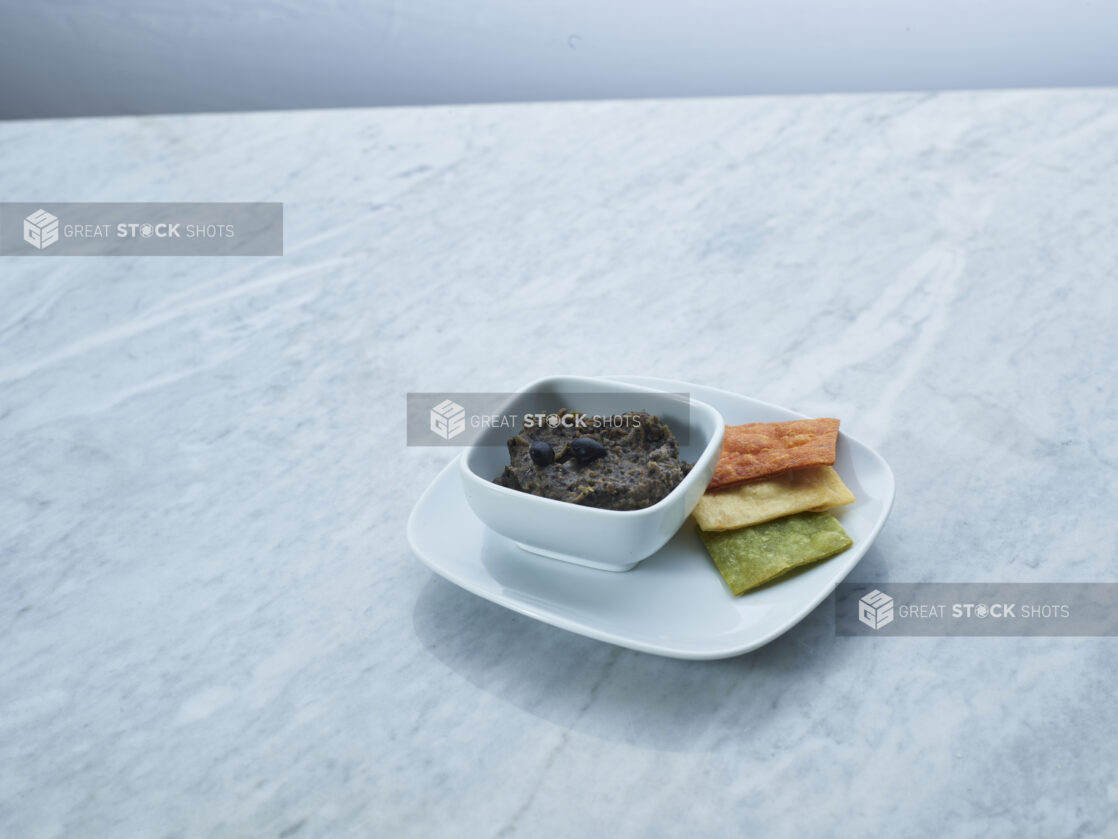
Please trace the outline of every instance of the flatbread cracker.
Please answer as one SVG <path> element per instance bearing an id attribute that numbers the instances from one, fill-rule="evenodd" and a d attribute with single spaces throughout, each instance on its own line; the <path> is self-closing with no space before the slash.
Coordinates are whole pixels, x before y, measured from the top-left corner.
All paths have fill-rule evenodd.
<path id="1" fill-rule="evenodd" d="M 761 477 L 767 477 L 794 469 L 816 466 L 830 466 L 834 464 L 839 420 L 831 418 L 823 418 L 772 423 L 752 423 L 726 427 L 722 451 L 708 489 L 718 489 Z"/>
<path id="2" fill-rule="evenodd" d="M 735 596 L 768 582 L 794 568 L 830 557 L 849 548 L 853 543 L 836 518 L 826 513 L 801 513 L 733 531 L 699 532 L 719 571 Z"/>
<path id="3" fill-rule="evenodd" d="M 832 467 L 822 466 L 792 470 L 773 477 L 756 480 L 705 493 L 692 513 L 702 530 L 719 531 L 745 527 L 803 511 L 821 511 L 854 502 L 855 498 Z"/>

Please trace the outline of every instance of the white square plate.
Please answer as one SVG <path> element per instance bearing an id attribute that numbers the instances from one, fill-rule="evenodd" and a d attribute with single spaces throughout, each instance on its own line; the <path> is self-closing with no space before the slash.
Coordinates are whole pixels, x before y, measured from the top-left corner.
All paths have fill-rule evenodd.
<path id="1" fill-rule="evenodd" d="M 528 553 L 483 525 L 473 514 L 464 499 L 456 462 L 449 464 L 421 496 L 408 520 L 407 533 L 412 550 L 433 571 L 466 590 L 525 615 L 572 632 L 639 651 L 685 659 L 726 658 L 756 649 L 793 627 L 834 590 L 866 552 L 888 517 L 894 495 L 894 478 L 886 462 L 871 449 L 840 431 L 835 468 L 858 500 L 834 512 L 853 541 L 851 549 L 735 599 L 726 586 L 702 544 L 691 518 L 662 549 L 626 573 L 617 573 L 578 566 Z M 792 411 L 725 391 L 682 382 L 646 377 L 614 376 L 616 380 L 677 393 L 686 393 L 719 409 L 728 425 L 804 418 Z"/>

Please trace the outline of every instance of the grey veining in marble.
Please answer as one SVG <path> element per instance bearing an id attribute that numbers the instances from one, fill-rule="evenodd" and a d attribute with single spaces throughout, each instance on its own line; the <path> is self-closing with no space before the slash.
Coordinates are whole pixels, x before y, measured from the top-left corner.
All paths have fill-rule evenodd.
<path id="1" fill-rule="evenodd" d="M 833 415 L 891 461 L 899 489 L 891 520 L 851 580 L 1118 581 L 1118 397 L 1118 91 L 1102 89 L 403 109 L 9 123 L 0 125 L 0 188 L 8 201 L 284 201 L 287 253 L 271 259 L 0 259 L 0 835 L 7 837 L 274 837 L 877 836 L 1106 836 L 1118 819 L 1116 639 L 835 638 L 829 602 L 772 645 L 734 660 L 688 663 L 624 651 L 533 622 L 438 580 L 409 554 L 403 527 L 412 503 L 453 452 L 403 447 L 406 391 L 504 390 L 554 372 L 651 374 L 720 386 L 812 414 Z"/>

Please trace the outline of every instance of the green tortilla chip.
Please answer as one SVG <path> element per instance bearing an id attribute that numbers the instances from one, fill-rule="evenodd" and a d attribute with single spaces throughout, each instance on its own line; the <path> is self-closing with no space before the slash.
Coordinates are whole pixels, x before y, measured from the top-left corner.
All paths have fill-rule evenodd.
<path id="1" fill-rule="evenodd" d="M 804 512 L 736 530 L 724 531 L 700 531 L 700 535 L 720 572 L 734 594 L 739 595 L 781 575 L 793 568 L 827 558 L 846 550 L 853 543 L 836 518 L 827 513 Z"/>

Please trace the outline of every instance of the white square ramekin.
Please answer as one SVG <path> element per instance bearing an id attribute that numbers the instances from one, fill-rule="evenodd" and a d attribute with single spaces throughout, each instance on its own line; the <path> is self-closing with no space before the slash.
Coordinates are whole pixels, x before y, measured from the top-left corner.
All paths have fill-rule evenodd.
<path id="1" fill-rule="evenodd" d="M 679 395 L 600 378 L 560 376 L 541 379 L 523 388 L 502 409 L 502 414 L 523 414 L 562 408 L 590 413 L 595 394 L 632 394 L 631 405 L 623 410 L 643 410 L 660 417 L 684 443 L 679 444 L 682 459 L 695 464 L 684 480 L 657 504 L 635 511 L 605 510 L 536 496 L 492 483 L 509 461 L 504 441 L 518 431 L 490 429 L 459 460 L 463 489 L 469 506 L 484 524 L 531 553 L 609 571 L 627 571 L 662 547 L 685 522 L 709 484 L 720 453 L 725 425 L 720 413 L 707 404 Z"/>

